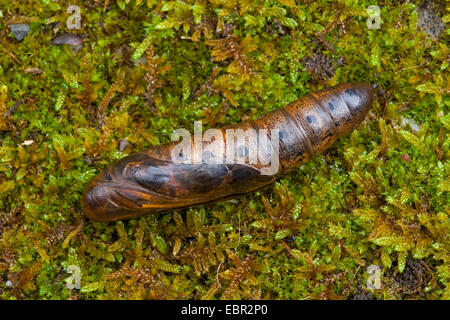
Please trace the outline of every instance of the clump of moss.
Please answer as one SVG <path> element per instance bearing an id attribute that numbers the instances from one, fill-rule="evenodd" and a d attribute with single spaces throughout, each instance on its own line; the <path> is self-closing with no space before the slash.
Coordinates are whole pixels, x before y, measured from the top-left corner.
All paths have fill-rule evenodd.
<path id="1" fill-rule="evenodd" d="M 344 299 L 357 298 L 384 299 L 450 299 L 449 140 L 448 49 L 443 40 L 416 31 L 422 20 L 418 10 L 430 4 L 392 1 L 380 1 L 381 29 L 366 28 L 368 1 L 233 1 L 121 1 L 81 3 L 81 30 L 67 30 L 67 8 L 73 1 L 1 2 L 0 7 L 0 228 L 0 297 L 4 299 L 149 299 Z M 169 141 L 172 130 L 182 127 L 192 130 L 193 120 L 202 120 L 208 127 L 228 125 L 254 118 L 323 87 L 351 81 L 378 83 L 380 92 L 368 118 L 359 128 L 305 165 L 268 188 L 232 202 L 225 202 L 112 223 L 100 223 L 87 220 L 80 209 L 80 198 L 87 181 L 117 158 Z M 68 45 L 52 45 L 52 39 L 68 31 L 83 37 L 83 46 L 75 51 Z M 380 265 L 381 288 L 367 289 L 368 266 Z M 81 290 L 67 288 L 68 267 L 79 266 L 81 273 Z M 17 41 L 7 26 L 13 23 L 28 23 L 31 29 L 22 41 Z M 327 57 L 321 69 L 307 60 L 316 52 Z M 404 124 L 406 119 L 415 124 L 417 131 Z M 441 21 L 448 23 L 448 14 Z"/>
<path id="2" fill-rule="evenodd" d="M 329 80 L 335 74 L 335 70 L 336 66 L 342 65 L 342 61 L 333 62 L 331 58 L 322 53 L 318 53 L 314 53 L 311 57 L 307 57 L 303 62 L 306 68 L 310 73 L 313 79 L 317 81 Z"/>

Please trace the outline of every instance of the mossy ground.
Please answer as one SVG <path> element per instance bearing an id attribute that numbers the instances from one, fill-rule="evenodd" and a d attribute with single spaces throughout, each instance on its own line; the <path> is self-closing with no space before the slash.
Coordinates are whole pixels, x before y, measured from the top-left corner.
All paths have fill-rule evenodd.
<path id="1" fill-rule="evenodd" d="M 366 8 L 374 1 L 280 1 L 196 0 L 176 1 L 138 0 L 33 0 L 0 2 L 0 297 L 6 299 L 139 299 L 143 298 L 216 299 L 338 299 L 361 298 L 394 299 L 450 299 L 449 113 L 448 58 L 448 29 L 435 39 L 417 27 L 419 1 L 380 1 L 381 29 L 368 29 Z M 381 89 L 369 117 L 358 129 L 335 144 L 332 148 L 268 188 L 237 200 L 113 223 L 97 223 L 83 217 L 79 199 L 88 180 L 117 158 L 169 141 L 172 130 L 182 127 L 192 130 L 194 120 L 202 120 L 206 127 L 224 126 L 258 116 L 323 87 L 351 81 L 377 83 Z M 83 47 L 75 53 L 69 45 L 54 45 L 51 40 L 67 31 L 84 36 Z M 81 267 L 81 290 L 68 290 L 65 281 L 70 264 Z M 66 8 L 72 4 L 81 7 L 81 30 L 68 30 Z M 381 266 L 381 289 L 367 289 L 368 266 Z M 18 43 L 7 25 L 13 23 L 28 23 L 32 31 Z M 433 5 L 446 24 L 450 18 L 443 5 Z"/>

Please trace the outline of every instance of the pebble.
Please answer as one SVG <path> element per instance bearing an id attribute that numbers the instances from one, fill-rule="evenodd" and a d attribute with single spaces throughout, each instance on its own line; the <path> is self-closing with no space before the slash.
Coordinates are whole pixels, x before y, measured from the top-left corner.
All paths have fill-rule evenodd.
<path id="1" fill-rule="evenodd" d="M 32 140 L 26 140 L 22 143 L 20 144 L 23 146 L 28 146 L 34 143 L 34 141 Z"/>
<path id="2" fill-rule="evenodd" d="M 412 162 L 408 154 L 403 154 L 402 156 L 402 160 L 408 162 Z"/>
<path id="3" fill-rule="evenodd" d="M 19 41 L 23 40 L 30 30 L 30 28 L 28 24 L 11 24 L 9 26 L 11 30 L 11 31 L 17 40 Z"/>
<path id="4" fill-rule="evenodd" d="M 35 75 L 39 75 L 43 73 L 44 72 L 40 69 L 35 67 L 28 67 L 30 68 L 26 68 L 25 71 L 26 73 L 30 73 Z"/>
<path id="5" fill-rule="evenodd" d="M 119 151 L 122 152 L 124 151 L 126 147 L 130 145 L 127 140 L 128 139 L 124 139 L 120 141 L 119 147 Z"/>
<path id="6" fill-rule="evenodd" d="M 401 125 L 404 126 L 409 126 L 411 129 L 413 133 L 417 133 L 420 129 L 420 125 L 419 125 L 412 119 L 407 118 L 403 117 L 401 119 Z"/>
<path id="7" fill-rule="evenodd" d="M 74 34 L 70 33 L 65 33 L 53 39 L 52 43 L 55 44 L 69 44 L 75 46 L 79 45 L 83 43 L 83 39 L 80 37 Z"/>
<path id="8" fill-rule="evenodd" d="M 71 45 L 72 50 L 75 52 L 82 48 L 84 41 L 80 36 L 70 33 L 65 33 L 53 39 L 52 43 L 55 44 L 59 45 L 63 44 L 67 44 Z"/>

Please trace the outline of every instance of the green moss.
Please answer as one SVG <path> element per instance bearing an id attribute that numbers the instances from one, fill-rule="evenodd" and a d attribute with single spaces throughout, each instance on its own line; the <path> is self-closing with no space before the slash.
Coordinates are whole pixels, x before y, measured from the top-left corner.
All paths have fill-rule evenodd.
<path id="1" fill-rule="evenodd" d="M 403 298 L 450 299 L 449 139 L 448 48 L 442 39 L 431 39 L 417 28 L 417 3 L 381 2 L 382 29 L 369 30 L 366 25 L 368 1 L 320 1 L 301 3 L 290 0 L 271 1 L 110 1 L 105 10 L 102 3 L 81 4 L 82 28 L 74 32 L 85 36 L 81 50 L 51 44 L 54 37 L 68 31 L 66 7 L 74 1 L 44 1 L 7 2 L 0 4 L 0 46 L 0 295 L 3 299 L 140 299 L 145 298 L 182 299 L 257 298 L 280 299 L 346 299 L 359 296 L 366 288 L 368 265 L 381 265 L 382 288 L 369 290 L 376 299 Z M 367 120 L 354 132 L 337 142 L 332 148 L 268 188 L 233 202 L 226 202 L 115 223 L 97 223 L 84 218 L 80 206 L 80 197 L 87 181 L 115 159 L 168 141 L 172 130 L 183 127 L 193 130 L 193 120 L 202 120 L 207 127 L 222 126 L 257 117 L 322 87 L 350 81 L 377 83 L 382 89 Z M 329 78 L 321 81 L 304 64 L 315 52 L 336 63 Z M 81 268 L 81 290 L 66 288 L 67 268 L 74 264 Z M 11 23 L 29 23 L 31 30 L 22 42 L 17 42 L 7 26 Z M 400 275 L 419 267 L 426 271 L 413 273 L 419 286 L 402 283 Z M 420 126 L 418 131 L 403 124 L 409 118 Z M 126 139 L 131 146 L 119 152 L 120 142 Z"/>

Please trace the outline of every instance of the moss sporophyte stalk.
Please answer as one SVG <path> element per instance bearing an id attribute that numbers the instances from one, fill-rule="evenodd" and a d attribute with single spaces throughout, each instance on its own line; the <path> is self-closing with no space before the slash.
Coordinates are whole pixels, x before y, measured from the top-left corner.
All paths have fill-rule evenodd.
<path id="1" fill-rule="evenodd" d="M 444 1 L 298 1 L 284 0 L 220 1 L 57 1 L 1 1 L 0 11 L 0 298 L 8 299 L 450 299 L 449 141 L 448 50 L 445 40 L 449 18 Z M 356 129 L 322 153 L 265 188 L 236 199 L 115 222 L 96 222 L 86 218 L 81 207 L 83 191 L 89 181 L 116 161 L 134 153 L 166 145 L 175 129 L 183 128 L 192 133 L 194 121 L 202 121 L 205 130 L 226 127 L 255 120 L 302 97 L 339 84 L 353 82 L 379 84 L 369 114 Z M 68 7 L 79 6 L 79 12 Z"/>

